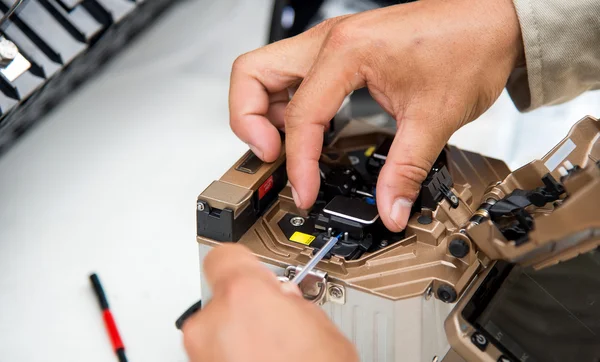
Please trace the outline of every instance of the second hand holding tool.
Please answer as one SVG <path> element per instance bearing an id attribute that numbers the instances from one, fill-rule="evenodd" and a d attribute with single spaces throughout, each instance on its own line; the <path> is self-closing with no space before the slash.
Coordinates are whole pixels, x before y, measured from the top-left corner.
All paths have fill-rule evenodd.
<path id="1" fill-rule="evenodd" d="M 296 285 L 299 285 L 302 281 L 327 254 L 335 245 L 338 241 L 342 234 L 340 234 L 336 237 L 331 237 L 328 241 L 309 261 L 300 272 L 295 275 L 291 282 Z M 201 309 L 201 300 L 187 310 L 176 322 L 176 327 L 180 330 L 182 327 L 184 322 L 192 315 Z"/>

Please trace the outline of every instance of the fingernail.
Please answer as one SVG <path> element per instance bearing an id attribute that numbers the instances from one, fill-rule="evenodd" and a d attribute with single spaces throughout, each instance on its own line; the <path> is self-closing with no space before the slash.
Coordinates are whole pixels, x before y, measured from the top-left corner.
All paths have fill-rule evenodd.
<path id="1" fill-rule="evenodd" d="M 291 188 L 293 199 L 297 207 L 300 207 L 301 203 L 301 201 L 298 194 L 292 184 L 291 187 Z"/>
<path id="2" fill-rule="evenodd" d="M 399 198 L 394 201 L 391 210 L 390 217 L 393 221 L 399 228 L 404 229 L 406 226 L 411 210 L 413 202 L 409 200 L 404 198 Z"/>
<path id="3" fill-rule="evenodd" d="M 262 160 L 263 158 L 263 152 L 258 148 L 250 144 L 248 144 L 249 147 L 252 152 L 258 157 Z"/>
<path id="4" fill-rule="evenodd" d="M 298 286 L 289 282 L 285 282 L 281 284 L 281 289 L 284 294 L 288 295 L 292 295 L 302 297 L 302 294 L 299 289 Z"/>

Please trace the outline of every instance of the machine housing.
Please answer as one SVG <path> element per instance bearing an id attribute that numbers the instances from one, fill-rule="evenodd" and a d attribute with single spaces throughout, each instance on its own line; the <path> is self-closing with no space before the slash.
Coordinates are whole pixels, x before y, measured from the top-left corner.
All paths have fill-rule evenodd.
<path id="1" fill-rule="evenodd" d="M 317 203 L 308 211 L 295 207 L 287 180 L 284 150 L 275 163 L 266 164 L 249 152 L 199 196 L 197 202 L 197 233 L 201 260 L 214 246 L 224 242 L 235 242 L 245 245 L 282 280 L 289 280 L 331 236 L 340 234 L 343 238 L 300 286 L 306 299 L 321 305 L 332 320 L 357 347 L 362 361 L 531 361 L 537 359 L 505 346 L 503 340 L 479 325 L 472 311 L 474 298 L 478 296 L 478 315 L 491 304 L 497 291 L 508 276 L 497 271 L 503 266 L 540 270 L 585 255 L 597 258 L 600 235 L 600 121 L 587 116 L 574 126 L 567 137 L 540 160 L 534 161 L 513 172 L 501 161 L 449 146 L 444 149 L 423 185 L 405 230 L 400 233 L 390 233 L 380 221 L 374 203 L 377 175 L 385 160 L 394 132 L 352 120 L 324 145 L 320 162 L 321 187 Z M 600 306 L 591 304 L 584 314 L 600 318 Z M 202 299 L 210 299 L 209 287 L 202 278 Z M 600 339 L 598 345 L 589 347 L 589 355 L 600 354 Z M 480 335 L 486 340 L 484 348 L 477 344 Z M 599 278 L 591 283 L 599 290 Z"/>

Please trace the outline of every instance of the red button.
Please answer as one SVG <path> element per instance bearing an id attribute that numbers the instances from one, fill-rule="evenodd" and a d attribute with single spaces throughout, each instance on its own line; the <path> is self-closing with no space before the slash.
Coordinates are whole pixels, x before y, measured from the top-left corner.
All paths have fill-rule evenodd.
<path id="1" fill-rule="evenodd" d="M 259 200 L 263 198 L 272 188 L 274 184 L 273 176 L 271 176 L 259 187 L 258 192 L 258 194 Z"/>

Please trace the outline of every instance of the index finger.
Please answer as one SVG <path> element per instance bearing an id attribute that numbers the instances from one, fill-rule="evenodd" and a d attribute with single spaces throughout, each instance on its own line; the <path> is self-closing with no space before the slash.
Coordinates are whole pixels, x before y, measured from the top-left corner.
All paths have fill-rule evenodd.
<path id="1" fill-rule="evenodd" d="M 286 148 L 287 170 L 295 203 L 299 208 L 307 209 L 315 202 L 318 193 L 320 180 L 318 163 L 321 154 L 325 128 L 338 111 L 347 95 L 364 85 L 363 77 L 358 74 L 355 60 L 348 54 L 342 55 L 339 51 L 324 49 L 293 97 L 286 111 Z"/>
<path id="2" fill-rule="evenodd" d="M 272 122 L 283 124 L 283 119 L 275 120 L 269 120 L 267 116 L 272 102 L 279 103 L 287 101 L 280 96 L 288 87 L 298 84 L 302 78 L 306 75 L 317 56 L 321 44 L 327 33 L 327 29 L 340 20 L 336 18 L 322 23 L 304 33 L 292 38 L 282 40 L 241 56 L 234 62 L 231 76 L 229 98 L 230 124 L 233 131 L 241 140 L 252 146 L 253 150 L 263 161 L 270 162 L 275 160 L 279 156 L 281 143 L 278 131 Z M 276 112 L 271 116 L 283 118 L 281 112 Z M 278 94 L 279 98 L 274 100 L 269 97 Z"/>

